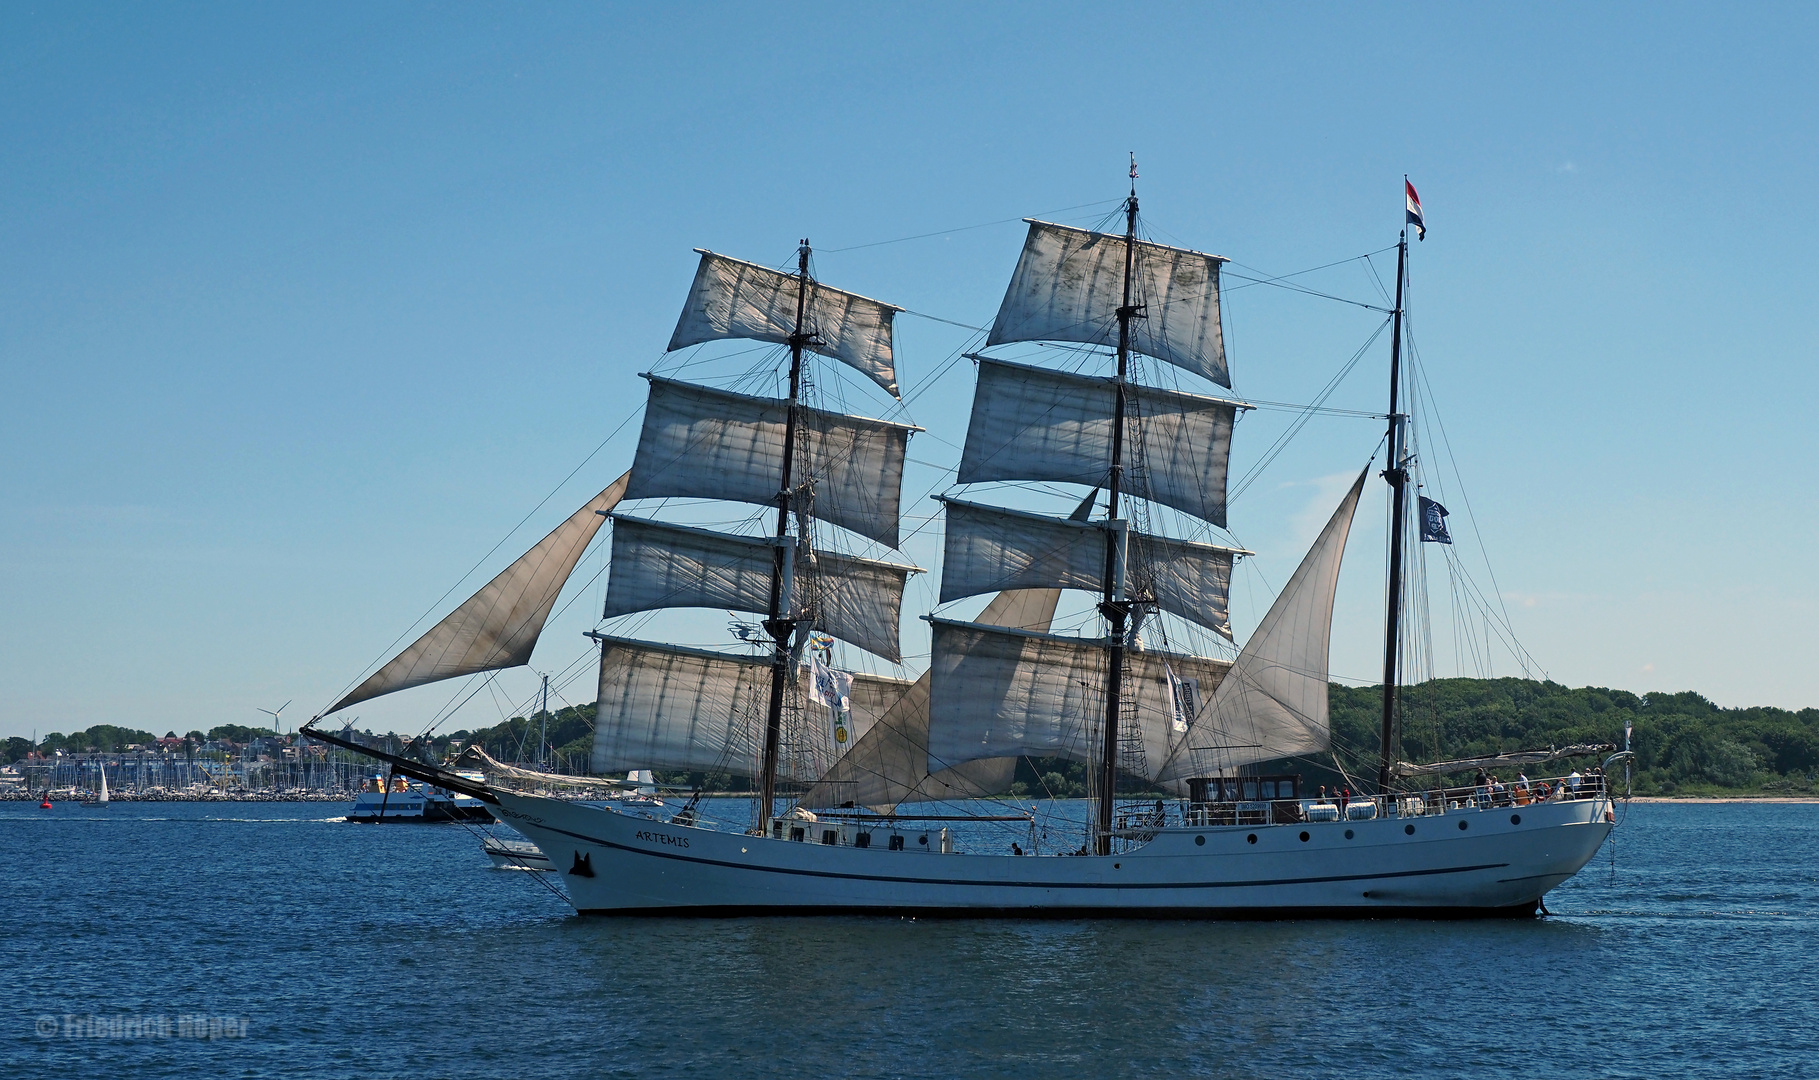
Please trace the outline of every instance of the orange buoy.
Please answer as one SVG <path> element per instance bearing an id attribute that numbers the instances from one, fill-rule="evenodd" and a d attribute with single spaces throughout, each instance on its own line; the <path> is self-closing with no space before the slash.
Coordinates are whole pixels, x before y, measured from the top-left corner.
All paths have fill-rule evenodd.
<path id="1" fill-rule="evenodd" d="M 41 809 L 53 809 L 52 804 L 47 797 L 41 804 Z"/>

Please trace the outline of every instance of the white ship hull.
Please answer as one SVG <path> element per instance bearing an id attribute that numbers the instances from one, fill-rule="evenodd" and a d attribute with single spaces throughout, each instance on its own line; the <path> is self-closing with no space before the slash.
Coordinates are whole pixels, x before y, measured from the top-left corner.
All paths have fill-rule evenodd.
<path id="1" fill-rule="evenodd" d="M 923 830 L 900 829 L 909 838 L 904 850 L 888 850 L 889 828 L 877 828 L 871 848 L 813 842 L 828 825 L 810 825 L 802 842 L 658 823 L 587 805 L 500 791 L 498 815 L 540 846 L 563 876 L 576 911 L 603 914 L 716 914 L 887 913 L 967 915 L 1130 917 L 1457 916 L 1531 915 L 1547 892 L 1589 862 L 1609 832 L 1611 803 L 1606 797 L 1401 818 L 1300 824 L 1166 828 L 1138 850 L 1098 858 L 947 853 L 916 843 Z"/>

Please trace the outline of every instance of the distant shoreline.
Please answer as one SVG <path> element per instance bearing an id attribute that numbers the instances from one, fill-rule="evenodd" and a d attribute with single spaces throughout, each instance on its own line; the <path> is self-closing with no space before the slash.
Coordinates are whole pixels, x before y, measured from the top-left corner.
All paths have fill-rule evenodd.
<path id="1" fill-rule="evenodd" d="M 1738 795 L 1736 796 L 1689 796 L 1685 797 L 1665 796 L 1635 796 L 1630 800 L 1637 803 L 1651 803 L 1666 804 L 1677 803 L 1700 804 L 1757 803 L 1782 804 L 1802 804 L 1819 802 L 1819 796 L 1760 796 Z"/>

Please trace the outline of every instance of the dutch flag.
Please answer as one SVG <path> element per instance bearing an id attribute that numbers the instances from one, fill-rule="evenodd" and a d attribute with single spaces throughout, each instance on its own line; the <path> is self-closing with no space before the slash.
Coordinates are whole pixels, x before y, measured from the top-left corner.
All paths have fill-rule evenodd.
<path id="1" fill-rule="evenodd" d="M 1425 240 L 1425 229 L 1421 205 L 1415 187 L 1405 178 L 1406 198 L 1407 202 L 1406 215 L 1406 223 L 1416 226 L 1418 240 Z"/>

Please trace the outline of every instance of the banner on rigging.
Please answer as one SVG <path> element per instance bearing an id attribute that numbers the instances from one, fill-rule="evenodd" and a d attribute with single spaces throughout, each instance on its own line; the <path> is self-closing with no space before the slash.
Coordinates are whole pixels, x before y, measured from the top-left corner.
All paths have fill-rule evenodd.
<path id="1" fill-rule="evenodd" d="M 834 669 L 818 655 L 812 662 L 809 695 L 811 701 L 826 707 L 828 711 L 831 737 L 836 750 L 845 750 L 851 740 L 850 700 L 854 677 L 852 673 Z"/>
<path id="2" fill-rule="evenodd" d="M 1172 711 L 1172 728 L 1177 733 L 1185 733 L 1197 715 L 1200 703 L 1198 678 L 1177 678 L 1168 664 L 1164 661 L 1165 674 L 1169 685 Z"/>

